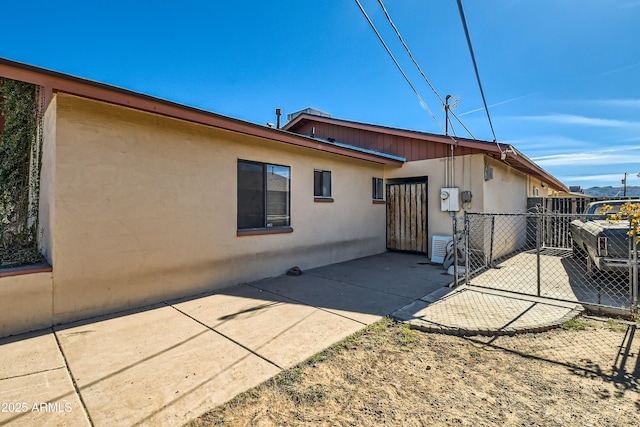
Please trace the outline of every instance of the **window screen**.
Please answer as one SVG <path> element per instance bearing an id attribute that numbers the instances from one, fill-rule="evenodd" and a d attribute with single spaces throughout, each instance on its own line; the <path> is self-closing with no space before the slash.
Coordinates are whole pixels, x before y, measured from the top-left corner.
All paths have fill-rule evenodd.
<path id="1" fill-rule="evenodd" d="M 290 186 L 290 168 L 286 166 L 282 166 L 266 164 L 266 196 L 267 204 L 266 227 L 290 226 L 290 200 L 289 196 Z"/>
<path id="2" fill-rule="evenodd" d="M 331 197 L 331 171 L 315 170 L 314 173 L 314 197 Z"/>
<path id="3" fill-rule="evenodd" d="M 375 200 L 383 200 L 384 198 L 384 180 L 381 178 L 373 178 L 372 183 L 372 198 Z"/>
<path id="4" fill-rule="evenodd" d="M 237 229 L 290 226 L 290 167 L 238 160 L 237 211 Z"/>

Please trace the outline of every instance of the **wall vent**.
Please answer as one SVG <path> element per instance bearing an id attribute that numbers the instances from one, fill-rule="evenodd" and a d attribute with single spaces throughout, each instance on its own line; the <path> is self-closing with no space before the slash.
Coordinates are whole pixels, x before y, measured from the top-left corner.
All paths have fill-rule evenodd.
<path id="1" fill-rule="evenodd" d="M 487 181 L 494 179 L 493 168 L 489 166 L 485 166 L 484 180 Z"/>
<path id="2" fill-rule="evenodd" d="M 447 244 L 452 240 L 452 236 L 440 235 L 432 235 L 432 240 L 431 261 L 435 263 L 443 263 L 445 258 L 447 254 Z"/>

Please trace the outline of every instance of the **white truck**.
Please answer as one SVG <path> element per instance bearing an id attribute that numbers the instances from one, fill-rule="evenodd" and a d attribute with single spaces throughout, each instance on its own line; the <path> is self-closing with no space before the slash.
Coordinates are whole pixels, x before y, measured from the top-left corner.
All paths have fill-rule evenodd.
<path id="1" fill-rule="evenodd" d="M 608 214 L 619 212 L 621 206 L 628 202 L 640 204 L 640 200 L 611 200 L 590 203 L 585 210 L 585 217 L 571 222 L 570 231 L 573 242 L 574 256 L 586 258 L 588 274 L 592 275 L 598 271 L 627 271 L 631 257 L 628 232 L 630 224 L 626 221 L 611 223 L 606 220 Z M 604 205 L 609 205 L 613 207 L 612 211 L 603 212 Z"/>

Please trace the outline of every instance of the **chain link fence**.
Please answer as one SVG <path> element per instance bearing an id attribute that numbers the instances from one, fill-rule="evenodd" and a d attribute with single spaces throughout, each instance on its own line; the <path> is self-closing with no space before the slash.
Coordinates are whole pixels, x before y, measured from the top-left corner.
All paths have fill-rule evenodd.
<path id="1" fill-rule="evenodd" d="M 549 213 L 499 214 L 476 213 L 465 213 L 464 217 L 455 220 L 456 271 L 460 272 L 455 279 L 471 285 L 565 301 L 578 302 L 595 311 L 613 308 L 627 312 L 637 312 L 638 302 L 638 250 L 634 240 L 626 234 L 631 230 L 627 221 L 614 224 L 607 222 L 605 216 Z"/>

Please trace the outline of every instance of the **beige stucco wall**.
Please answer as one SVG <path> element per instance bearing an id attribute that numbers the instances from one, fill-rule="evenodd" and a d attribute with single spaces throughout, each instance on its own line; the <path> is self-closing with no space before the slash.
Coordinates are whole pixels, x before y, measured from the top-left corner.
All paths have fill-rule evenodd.
<path id="1" fill-rule="evenodd" d="M 526 212 L 527 208 L 527 199 L 530 188 L 530 176 L 485 155 L 484 165 L 493 168 L 493 179 L 484 181 L 483 212 L 490 213 L 509 213 L 513 214 Z M 527 243 L 527 221 L 524 217 L 513 215 L 511 216 L 499 216 L 493 219 L 494 225 L 491 218 L 473 218 L 474 223 L 470 225 L 470 245 L 477 250 L 482 249 L 486 256 L 495 259 L 524 247 Z"/>
<path id="2" fill-rule="evenodd" d="M 0 337 L 26 332 L 52 326 L 52 273 L 47 273 L 36 273 L 5 277 L 0 277 Z"/>
<path id="3" fill-rule="evenodd" d="M 56 323 L 133 307 L 284 273 L 290 267 L 297 265 L 303 269 L 382 252 L 385 248 L 385 207 L 371 202 L 371 177 L 384 175 L 380 165 L 207 127 L 58 93 L 56 107 L 56 130 L 46 143 L 55 145 L 54 153 L 48 157 L 54 162 L 51 194 L 56 195 L 49 235 L 53 236 L 53 265 L 54 271 L 53 316 Z M 237 159 L 291 166 L 291 223 L 294 233 L 238 237 L 236 233 L 237 203 Z M 334 203 L 313 203 L 313 169 L 332 170 Z"/>
<path id="4" fill-rule="evenodd" d="M 460 194 L 464 191 L 471 191 L 472 199 L 470 203 L 460 204 L 460 211 L 456 212 L 456 217 L 461 218 L 465 210 L 469 212 L 485 212 L 508 213 L 524 212 L 526 210 L 528 190 L 532 185 L 541 183 L 534 181 L 530 181 L 528 176 L 510 167 L 483 154 L 456 156 L 454 164 L 454 181 L 452 186 L 450 176 L 450 159 L 435 159 L 409 162 L 399 169 L 387 169 L 385 173 L 385 179 L 406 178 L 428 176 L 428 219 L 429 257 L 431 257 L 431 243 L 433 235 L 452 235 L 452 218 L 450 213 L 441 211 L 440 194 L 440 189 L 447 186 L 458 187 Z M 493 179 L 485 181 L 485 165 L 493 168 Z M 513 240 L 513 244 L 519 244 L 520 239 L 517 235 Z"/>
<path id="5" fill-rule="evenodd" d="M 494 177 L 492 180 L 484 181 L 483 206 L 483 212 L 492 213 L 514 213 L 525 212 L 527 208 L 528 186 L 528 176 L 517 170 L 487 156 L 483 156 L 485 165 L 493 168 L 493 173 Z M 483 180 L 482 174 L 479 178 Z"/>
<path id="6" fill-rule="evenodd" d="M 53 265 L 53 235 L 55 188 L 55 168 L 56 126 L 56 99 L 54 98 L 45 111 L 43 132 L 42 163 L 40 179 L 39 212 L 39 219 L 38 242 L 40 250 L 50 264 Z"/>
<path id="7" fill-rule="evenodd" d="M 528 197 L 550 197 L 553 192 L 546 183 L 532 176 L 528 176 Z"/>
<path id="8" fill-rule="evenodd" d="M 455 214 L 460 217 L 465 209 L 471 211 L 483 211 L 483 181 L 484 155 L 468 155 L 455 157 L 454 169 L 455 181 L 452 186 L 450 182 L 449 159 L 434 159 L 408 162 L 401 168 L 388 168 L 385 172 L 385 179 L 395 179 L 428 176 L 428 182 L 428 240 L 429 252 L 427 256 L 431 257 L 431 244 L 433 235 L 452 235 L 452 217 L 450 213 L 441 211 L 440 189 L 447 186 L 458 187 L 460 192 L 465 191 L 472 191 L 472 202 L 459 205 L 461 210 Z"/>

